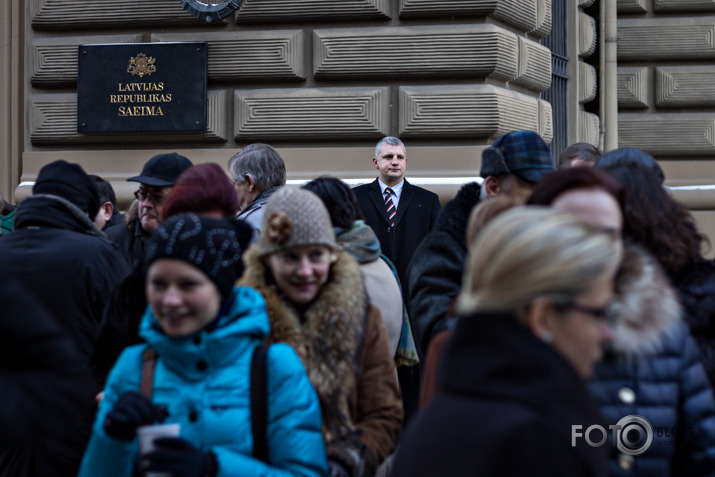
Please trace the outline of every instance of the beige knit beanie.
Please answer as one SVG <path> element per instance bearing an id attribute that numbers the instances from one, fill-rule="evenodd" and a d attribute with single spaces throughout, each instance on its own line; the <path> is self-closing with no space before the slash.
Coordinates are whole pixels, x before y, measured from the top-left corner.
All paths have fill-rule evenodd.
<path id="1" fill-rule="evenodd" d="M 260 236 L 258 242 L 259 255 L 264 256 L 298 246 L 309 245 L 323 245 L 332 249 L 336 248 L 334 233 L 328 211 L 320 198 L 309 190 L 286 186 L 275 192 L 266 203 Z"/>

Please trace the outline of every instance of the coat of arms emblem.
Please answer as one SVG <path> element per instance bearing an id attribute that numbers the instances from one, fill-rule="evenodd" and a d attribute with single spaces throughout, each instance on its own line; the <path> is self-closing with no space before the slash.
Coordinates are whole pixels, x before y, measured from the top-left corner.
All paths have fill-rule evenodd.
<path id="1" fill-rule="evenodd" d="M 129 62 L 129 66 L 127 72 L 133 75 L 137 75 L 141 78 L 145 75 L 150 75 L 155 72 L 156 72 L 156 68 L 155 64 L 156 60 L 154 57 L 147 57 L 147 55 L 143 53 L 140 53 L 135 57 L 130 58 Z"/>

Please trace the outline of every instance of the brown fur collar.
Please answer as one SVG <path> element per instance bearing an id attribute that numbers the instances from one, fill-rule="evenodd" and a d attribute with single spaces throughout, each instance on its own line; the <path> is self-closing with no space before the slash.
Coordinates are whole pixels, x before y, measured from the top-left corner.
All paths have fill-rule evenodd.
<path id="1" fill-rule="evenodd" d="M 134 200 L 130 205 L 126 212 L 124 216 L 124 222 L 130 230 L 134 230 L 139 219 L 139 204 L 137 200 Z"/>
<path id="2" fill-rule="evenodd" d="M 635 356 L 654 353 L 660 348 L 665 337 L 675 329 L 677 323 L 681 321 L 681 308 L 675 291 L 661 267 L 653 257 L 640 247 L 633 245 L 626 245 L 622 263 L 615 280 L 615 291 L 616 295 L 613 306 L 616 317 L 613 348 L 618 355 Z"/>
<path id="3" fill-rule="evenodd" d="M 333 442 L 349 434 L 354 428 L 350 418 L 348 398 L 355 391 L 359 348 L 363 340 L 368 303 L 358 263 L 345 251 L 337 251 L 337 260 L 332 264 L 329 279 L 316 299 L 309 307 L 302 322 L 294 308 L 284 299 L 273 284 L 268 271 L 254 245 L 245 252 L 243 259 L 246 265 L 245 272 L 238 284 L 252 287 L 261 293 L 265 299 L 271 328 L 268 342 L 285 342 L 295 349 L 306 367 L 309 377 L 317 392 L 321 402 L 323 414 L 323 432 L 327 443 Z"/>

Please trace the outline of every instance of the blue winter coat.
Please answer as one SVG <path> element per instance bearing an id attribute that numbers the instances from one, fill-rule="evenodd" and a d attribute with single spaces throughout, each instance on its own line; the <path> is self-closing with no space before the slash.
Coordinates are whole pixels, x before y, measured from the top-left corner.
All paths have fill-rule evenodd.
<path id="1" fill-rule="evenodd" d="M 142 320 L 140 335 L 158 352 L 152 401 L 167 408 L 169 415 L 165 423 L 180 423 L 180 436 L 205 451 L 213 450 L 218 462 L 218 476 L 285 476 L 289 475 L 318 476 L 327 474 L 327 460 L 322 434 L 321 412 L 317 396 L 297 355 L 291 347 L 281 344 L 270 345 L 267 355 L 268 394 L 268 427 L 267 432 L 270 466 L 252 457 L 253 444 L 251 430 L 250 401 L 250 366 L 253 350 L 263 342 L 270 330 L 263 297 L 249 287 L 236 287 L 229 301 L 229 309 L 216 323 L 189 337 L 171 338 L 163 334 L 149 307 Z M 110 373 L 94 427 L 92 437 L 82 463 L 80 477 L 131 476 L 138 456 L 138 439 L 124 441 L 111 438 L 102 430 L 105 417 L 122 394 L 139 389 L 143 352 L 147 345 L 141 344 L 125 350 Z"/>
<path id="2" fill-rule="evenodd" d="M 635 441 L 628 449 L 634 450 L 648 447 L 644 453 L 634 456 L 622 453 L 613 442 L 613 431 L 607 433 L 610 456 L 610 472 L 612 476 L 637 477 L 715 476 L 715 398 L 699 356 L 699 350 L 687 327 L 681 320 L 681 310 L 675 291 L 654 258 L 638 247 L 628 246 L 625 250 L 623 261 L 615 282 L 616 295 L 613 304 L 616 317 L 612 350 L 596 368 L 595 375 L 590 384 L 592 391 L 600 402 L 602 411 L 608 425 L 616 425 L 622 419 L 632 415 L 641 416 L 648 420 L 653 429 L 653 440 L 649 447 L 646 442 Z M 598 440 L 602 436 L 595 432 L 591 438 Z"/>

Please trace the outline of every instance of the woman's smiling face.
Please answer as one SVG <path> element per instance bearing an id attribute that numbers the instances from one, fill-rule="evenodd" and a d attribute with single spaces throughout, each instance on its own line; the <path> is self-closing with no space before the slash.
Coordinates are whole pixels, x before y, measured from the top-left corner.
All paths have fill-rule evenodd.
<path id="1" fill-rule="evenodd" d="M 202 329 L 212 321 L 218 314 L 221 302 L 221 296 L 217 287 L 204 272 L 192 265 L 182 260 L 167 258 L 155 260 L 148 269 L 146 291 L 147 300 L 164 333 L 169 336 L 178 337 L 191 335 Z"/>
<path id="2" fill-rule="evenodd" d="M 277 286 L 288 299 L 296 305 L 307 305 L 314 300 L 328 279 L 331 263 L 331 251 L 328 247 L 320 245 L 307 245 L 295 247 L 269 255 L 266 259 L 266 265 L 270 268 Z"/>

